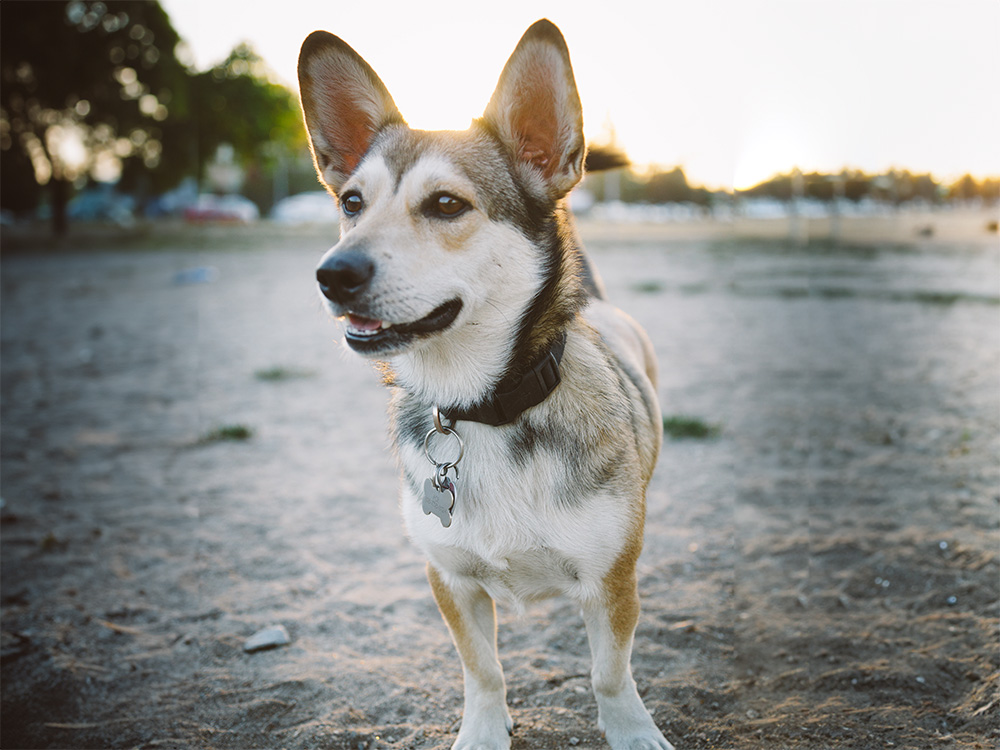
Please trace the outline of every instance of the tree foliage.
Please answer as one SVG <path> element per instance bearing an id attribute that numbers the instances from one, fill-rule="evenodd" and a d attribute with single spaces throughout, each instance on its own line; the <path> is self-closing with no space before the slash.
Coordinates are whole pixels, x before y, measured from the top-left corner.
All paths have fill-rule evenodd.
<path id="1" fill-rule="evenodd" d="M 291 150 L 307 147 L 297 99 L 288 89 L 269 80 L 270 75 L 264 62 L 249 45 L 244 43 L 236 47 L 225 61 L 206 72 L 194 75 L 191 79 L 192 98 L 198 105 L 197 135 L 200 154 L 211 156 L 220 143 L 230 143 L 242 159 L 249 160 L 260 156 L 259 147 L 264 143 L 270 143 L 272 151 L 277 148 Z"/>
<path id="2" fill-rule="evenodd" d="M 631 168 L 619 171 L 615 178 L 619 184 L 620 199 L 626 202 L 667 203 L 691 203 L 703 206 L 710 205 L 713 196 L 712 192 L 703 187 L 691 186 L 682 167 L 678 166 L 668 170 L 654 168 L 642 174 L 635 172 Z M 587 174 L 587 186 L 603 200 L 609 198 L 606 186 L 607 176 L 601 172 Z"/>
<path id="3" fill-rule="evenodd" d="M 949 200 L 965 202 L 976 201 L 982 201 L 990 204 L 1000 202 L 1000 178 L 987 178 L 978 183 L 971 175 L 966 174 L 948 187 L 947 194 Z"/>
<path id="4" fill-rule="evenodd" d="M 748 189 L 739 191 L 740 196 L 790 201 L 796 198 L 807 198 L 826 202 L 843 199 L 858 202 L 865 199 L 895 205 L 916 201 L 931 204 L 950 202 L 979 202 L 989 204 L 1000 202 L 1000 178 L 986 178 L 978 181 L 970 175 L 966 175 L 947 186 L 930 174 L 914 174 L 906 170 L 895 170 L 875 175 L 856 170 L 845 170 L 839 173 L 829 174 L 816 172 L 804 174 L 794 172 L 776 175 Z M 642 203 L 688 203 L 705 206 L 720 198 L 730 199 L 726 191 L 712 191 L 690 184 L 680 166 L 665 170 L 655 168 L 641 174 L 630 169 L 622 170 L 616 176 L 619 198 L 625 202 Z M 586 186 L 601 200 L 608 199 L 605 172 L 588 173 Z"/>
<path id="5" fill-rule="evenodd" d="M 4 2 L 0 7 L 0 146 L 6 154 L 19 148 L 27 158 L 12 159 L 13 175 L 4 174 L 4 203 L 8 205 L 10 188 L 26 180 L 28 168 L 36 184 L 51 187 L 54 216 L 59 223 L 69 191 L 68 184 L 87 173 L 107 173 L 123 160 L 138 160 L 164 184 L 176 179 L 174 172 L 184 167 L 164 158 L 163 124 L 172 114 L 184 116 L 187 73 L 173 52 L 180 39 L 158 3 L 130 0 L 109 3 L 74 0 L 70 2 Z"/>
<path id="6" fill-rule="evenodd" d="M 939 204 L 947 200 L 996 200 L 995 193 L 988 187 L 997 181 L 986 180 L 980 185 L 968 174 L 948 188 L 929 173 L 915 175 L 907 170 L 893 170 L 879 175 L 870 175 L 860 171 L 846 171 L 836 174 L 812 173 L 797 175 L 790 173 L 777 175 L 749 189 L 740 191 L 741 195 L 751 197 L 767 197 L 786 201 L 799 197 L 828 201 L 841 198 L 856 202 L 866 199 L 895 204 L 919 201 L 929 204 Z"/>
<path id="7" fill-rule="evenodd" d="M 40 2 L 3 0 L 0 9 L 0 141 L 4 162 L 0 200 L 5 208 L 28 210 L 36 206 L 40 188 L 48 188 L 57 231 L 65 229 L 65 208 L 71 184 L 85 178 L 120 181 L 122 189 L 143 196 L 169 190 L 188 174 L 200 177 L 221 143 L 231 144 L 240 163 L 270 164 L 305 148 L 305 133 L 293 93 L 273 82 L 260 57 L 246 44 L 238 46 L 225 61 L 206 72 L 191 71 L 179 61 L 175 50 L 181 40 L 158 2 L 131 0 Z"/>

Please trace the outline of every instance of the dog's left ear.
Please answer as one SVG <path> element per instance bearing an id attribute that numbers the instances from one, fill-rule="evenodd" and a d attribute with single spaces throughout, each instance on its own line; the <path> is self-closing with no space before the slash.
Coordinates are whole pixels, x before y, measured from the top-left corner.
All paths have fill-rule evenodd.
<path id="1" fill-rule="evenodd" d="M 298 63 L 298 73 L 304 118 L 320 180 L 336 193 L 358 165 L 379 131 L 390 124 L 406 124 L 384 84 L 359 54 L 339 38 L 325 31 L 316 31 L 309 35 L 302 45 Z"/>
<path id="2" fill-rule="evenodd" d="M 505 66 L 495 91 L 482 117 L 511 151 L 519 163 L 529 166 L 534 173 L 542 177 L 545 191 L 555 201 L 566 195 L 582 177 L 585 152 L 582 109 L 565 40 L 557 27 L 543 18 L 526 31 Z"/>

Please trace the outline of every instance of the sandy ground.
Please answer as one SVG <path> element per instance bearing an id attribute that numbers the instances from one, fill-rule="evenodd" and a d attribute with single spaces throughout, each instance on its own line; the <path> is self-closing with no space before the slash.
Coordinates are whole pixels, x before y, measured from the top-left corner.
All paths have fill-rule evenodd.
<path id="1" fill-rule="evenodd" d="M 403 534 L 396 504 L 396 471 L 385 439 L 385 392 L 367 366 L 339 350 L 336 328 L 316 302 L 311 272 L 334 235 L 330 228 L 291 230 L 263 226 L 250 229 L 163 230 L 111 250 L 90 238 L 89 248 L 3 253 L 2 274 L 2 748 L 448 748 L 458 729 L 461 703 L 461 669 L 425 582 L 423 561 Z M 644 323 L 659 351 L 663 412 L 696 416 L 721 428 L 713 439 L 667 440 L 650 490 L 646 546 L 638 568 L 643 606 L 632 659 L 639 688 L 658 723 L 679 750 L 698 748 L 996 748 L 1000 742 L 1000 562 L 1000 245 L 980 230 L 919 239 L 909 230 L 876 244 L 799 248 L 775 239 L 734 239 L 724 231 L 584 227 L 613 299 Z M 501 608 L 499 641 L 515 723 L 514 748 L 601 748 L 583 624 L 570 603 L 554 599 L 517 616 Z M 250 655 L 241 648 L 249 636 L 272 623 L 286 626 L 291 644 Z M 205 283 L 178 283 L 178 271 L 213 268 Z M 249 440 L 224 440 L 218 429 L 248 427 Z"/>

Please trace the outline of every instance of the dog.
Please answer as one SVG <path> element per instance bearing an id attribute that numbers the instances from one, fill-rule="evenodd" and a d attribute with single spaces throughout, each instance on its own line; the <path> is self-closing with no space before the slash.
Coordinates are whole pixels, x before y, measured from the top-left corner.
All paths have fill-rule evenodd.
<path id="1" fill-rule="evenodd" d="M 519 608 L 540 598 L 563 594 L 580 604 L 590 644 L 599 727 L 614 750 L 671 749 L 640 700 L 629 664 L 639 608 L 635 567 L 643 539 L 646 489 L 662 444 L 662 421 L 656 394 L 656 364 L 650 341 L 638 323 L 611 305 L 573 227 L 566 197 L 583 176 L 586 156 L 580 101 L 566 44 L 557 26 L 544 19 L 529 27 L 509 59 L 483 115 L 463 132 L 410 130 L 382 81 L 354 50 L 333 34 L 317 30 L 302 43 L 298 71 L 302 106 L 317 174 L 340 204 L 341 238 L 321 260 L 315 273 L 323 301 L 343 325 L 347 348 L 374 361 L 391 387 L 391 434 L 402 476 L 401 507 L 407 533 L 427 557 L 429 584 L 463 664 L 465 709 L 454 749 L 509 749 L 513 729 L 496 642 L 495 599 Z"/>

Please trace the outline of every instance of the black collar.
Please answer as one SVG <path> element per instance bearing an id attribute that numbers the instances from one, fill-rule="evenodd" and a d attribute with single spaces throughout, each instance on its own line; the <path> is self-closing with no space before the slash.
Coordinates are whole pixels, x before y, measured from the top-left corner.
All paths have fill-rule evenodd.
<path id="1" fill-rule="evenodd" d="M 521 378 L 511 381 L 506 378 L 500 382 L 491 398 L 469 409 L 443 409 L 441 414 L 453 423 L 459 421 L 473 421 L 495 426 L 505 425 L 517 419 L 524 411 L 541 403 L 554 391 L 561 381 L 560 366 L 566 343 L 565 331 L 556 340 L 549 349 L 543 352 L 535 361 L 532 367 Z"/>

